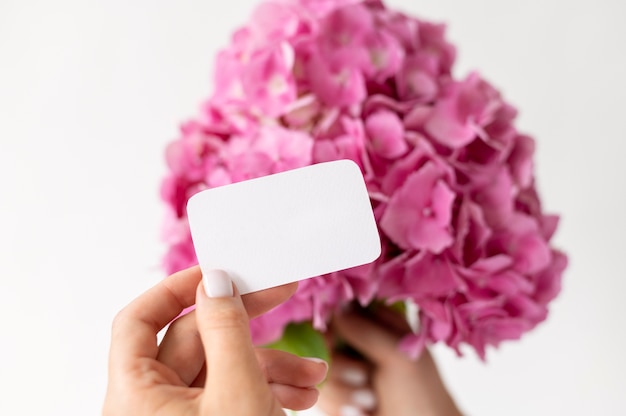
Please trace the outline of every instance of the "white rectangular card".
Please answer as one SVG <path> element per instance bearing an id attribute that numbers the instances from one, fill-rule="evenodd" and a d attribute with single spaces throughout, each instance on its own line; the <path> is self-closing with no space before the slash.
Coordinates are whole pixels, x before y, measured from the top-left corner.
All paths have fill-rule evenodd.
<path id="1" fill-rule="evenodd" d="M 187 209 L 194 247 L 202 270 L 222 269 L 229 273 L 242 294 L 264 289 L 369 263 L 377 259 L 381 251 L 380 240 L 365 184 L 359 167 L 348 159 L 319 164 L 203 191 L 189 198 Z"/>

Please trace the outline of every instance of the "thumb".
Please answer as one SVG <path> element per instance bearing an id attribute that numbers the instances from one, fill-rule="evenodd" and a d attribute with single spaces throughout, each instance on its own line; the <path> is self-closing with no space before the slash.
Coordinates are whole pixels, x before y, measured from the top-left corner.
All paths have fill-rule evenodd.
<path id="1" fill-rule="evenodd" d="M 203 275 L 203 284 L 198 285 L 196 296 L 196 319 L 206 357 L 207 375 L 205 385 L 206 405 L 214 410 L 210 414 L 242 414 L 241 410 L 249 405 L 256 404 L 255 408 L 265 405 L 270 405 L 273 398 L 257 361 L 250 335 L 248 315 L 239 294 L 227 273 L 220 270 L 213 270 Z M 249 400 L 249 403 L 241 403 L 242 391 Z"/>

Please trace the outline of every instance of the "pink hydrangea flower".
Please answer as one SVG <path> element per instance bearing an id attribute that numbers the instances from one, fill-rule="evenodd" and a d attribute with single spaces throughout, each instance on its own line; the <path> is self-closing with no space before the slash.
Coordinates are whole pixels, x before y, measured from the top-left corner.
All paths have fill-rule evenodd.
<path id="1" fill-rule="evenodd" d="M 415 358 L 427 344 L 442 342 L 459 352 L 461 344 L 471 345 L 483 359 L 487 347 L 518 338 L 547 318 L 549 302 L 559 293 L 568 258 L 549 244 L 558 226 L 558 217 L 543 212 L 533 173 L 534 140 L 515 129 L 516 111 L 495 88 L 475 72 L 460 80 L 451 75 L 457 51 L 445 38 L 445 26 L 406 16 L 375 0 L 275 0 L 259 4 L 248 25 L 235 32 L 229 46 L 217 55 L 214 92 L 201 107 L 200 112 L 181 127 L 180 136 L 164 151 L 169 173 L 162 183 L 161 195 L 167 207 L 163 232 L 168 249 L 163 261 L 168 274 L 196 263 L 185 210 L 187 198 L 201 190 L 329 160 L 351 158 L 361 167 L 379 229 L 383 250 L 380 258 L 371 264 L 303 281 L 292 299 L 250 323 L 255 341 L 262 344 L 278 340 L 287 324 L 310 321 L 322 332 L 334 313 L 351 301 L 365 306 L 376 299 L 387 302 L 410 301 L 418 305 L 419 331 L 404 338 L 399 347 Z"/>

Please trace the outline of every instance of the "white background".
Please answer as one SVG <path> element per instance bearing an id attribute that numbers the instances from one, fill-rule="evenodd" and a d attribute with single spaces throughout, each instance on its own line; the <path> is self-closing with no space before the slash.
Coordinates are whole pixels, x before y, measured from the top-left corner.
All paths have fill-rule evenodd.
<path id="1" fill-rule="evenodd" d="M 212 59 L 234 28 L 245 21 L 256 1 L 164 0 L 97 1 L 93 0 L 0 0 L 0 377 L 0 414 L 87 415 L 99 413 L 106 382 L 106 358 L 111 317 L 130 299 L 162 278 L 158 265 L 164 248 L 158 240 L 162 208 L 157 189 L 165 170 L 162 157 L 165 144 L 176 136 L 178 123 L 194 113 L 200 101 L 210 94 Z M 626 52 L 626 3 L 620 0 L 473 0 L 435 0 L 427 1 L 391 0 L 387 3 L 428 19 L 449 22 L 449 37 L 460 47 L 457 76 L 477 68 L 522 110 L 518 126 L 538 139 L 537 172 L 546 208 L 564 215 L 556 241 L 572 257 L 561 297 L 554 303 L 548 321 L 523 340 L 490 352 L 487 365 L 480 363 L 472 353 L 460 360 L 444 348 L 434 350 L 451 390 L 466 413 L 477 415 L 613 415 L 626 412 L 625 256 L 626 150 Z"/>

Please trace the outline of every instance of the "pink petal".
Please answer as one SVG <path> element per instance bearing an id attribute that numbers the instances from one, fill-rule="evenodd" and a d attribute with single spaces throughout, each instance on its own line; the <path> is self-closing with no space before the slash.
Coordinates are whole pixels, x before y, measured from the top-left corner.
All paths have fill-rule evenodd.
<path id="1" fill-rule="evenodd" d="M 395 113 L 385 110 L 380 110 L 368 117 L 365 122 L 365 129 L 370 140 L 370 144 L 374 152 L 385 158 L 395 158 L 400 156 L 408 150 L 408 145 L 404 139 L 404 128 L 400 119 Z"/>
<path id="2" fill-rule="evenodd" d="M 477 130 L 471 121 L 461 119 L 457 113 L 457 108 L 456 97 L 439 100 L 435 105 L 429 119 L 425 125 L 425 130 L 436 140 L 440 143 L 453 148 L 460 148 L 470 143 L 476 136 Z"/>
<path id="3" fill-rule="evenodd" d="M 547 316 L 547 310 L 545 306 L 536 302 L 530 298 L 524 295 L 518 295 L 510 298 L 507 303 L 507 308 L 513 317 L 520 317 L 528 321 L 531 326 L 544 320 Z"/>
<path id="4" fill-rule="evenodd" d="M 363 74 L 356 69 L 346 66 L 335 69 L 331 69 L 322 57 L 315 56 L 310 62 L 308 68 L 308 72 L 312 90 L 320 100 L 324 104 L 335 107 L 347 107 L 351 105 L 357 104 L 364 100 L 367 94 Z"/>
<path id="5" fill-rule="evenodd" d="M 383 192 L 390 195 L 398 190 L 405 182 L 409 175 L 421 168 L 426 163 L 431 160 L 434 155 L 434 149 L 425 140 L 416 145 L 414 150 L 404 157 L 395 162 L 387 174 L 382 180 L 382 188 Z"/>
<path id="6" fill-rule="evenodd" d="M 540 219 L 540 223 L 541 233 L 544 239 L 548 241 L 552 238 L 557 229 L 558 225 L 560 221 L 560 217 L 556 215 L 542 215 Z"/>
<path id="7" fill-rule="evenodd" d="M 487 224 L 496 228 L 504 225 L 509 221 L 513 212 L 513 194 L 514 190 L 512 181 L 510 176 L 506 169 L 501 169 L 496 174 L 492 176 L 490 183 L 478 190 L 474 194 L 474 200 L 482 207 Z"/>
<path id="8" fill-rule="evenodd" d="M 439 91 L 436 77 L 433 72 L 427 70 L 425 67 L 435 65 L 434 57 L 426 55 L 413 55 L 404 60 L 403 66 L 397 74 L 396 79 L 398 94 L 404 100 L 416 99 L 420 102 L 425 103 L 434 99 Z"/>
<path id="9" fill-rule="evenodd" d="M 257 40 L 270 44 L 292 38 L 302 32 L 307 32 L 309 22 L 305 21 L 297 12 L 296 8 L 284 3 L 268 2 L 264 2 L 257 6 L 252 16 L 250 24 L 250 28 Z"/>
<path id="10" fill-rule="evenodd" d="M 545 305 L 557 296 L 561 289 L 561 284 L 562 274 L 566 268 L 568 263 L 568 260 L 566 255 L 556 250 L 552 250 L 552 261 L 548 267 L 537 274 L 534 278 L 536 282 L 536 290 L 534 297 L 537 301 Z"/>
<path id="11" fill-rule="evenodd" d="M 297 97 L 296 87 L 292 72 L 294 62 L 293 49 L 288 43 L 281 43 L 270 49 L 259 51 L 253 54 L 242 72 L 241 79 L 243 91 L 249 104 L 261 111 L 265 116 L 274 117 L 284 114 Z"/>
<path id="12" fill-rule="evenodd" d="M 404 51 L 400 46 L 395 38 L 383 31 L 374 31 L 369 33 L 364 42 L 370 60 L 366 60 L 363 69 L 368 78 L 372 78 L 378 82 L 385 82 L 388 78 L 397 73 L 404 59 Z"/>
<path id="13" fill-rule="evenodd" d="M 513 296 L 521 293 L 527 295 L 534 291 L 534 284 L 521 274 L 512 270 L 504 272 L 491 276 L 487 276 L 486 282 L 486 286 L 490 289 L 507 296 Z"/>
<path id="14" fill-rule="evenodd" d="M 434 256 L 430 254 L 422 257 L 418 257 L 417 261 L 410 260 L 407 262 L 406 271 L 407 286 L 412 288 L 413 293 L 418 293 L 424 296 L 446 296 L 451 294 L 458 290 L 462 289 L 464 285 L 462 281 L 448 260 L 441 256 Z"/>
<path id="15" fill-rule="evenodd" d="M 535 143 L 533 139 L 527 136 L 518 136 L 516 139 L 515 144 L 508 160 L 510 167 L 512 176 L 520 188 L 525 188 L 531 185 L 532 181 L 533 161 L 533 157 L 535 149 Z"/>
<path id="16" fill-rule="evenodd" d="M 391 198 L 388 206 L 380 222 L 381 229 L 397 244 L 402 248 L 427 249 L 434 253 L 439 253 L 445 248 L 452 244 L 453 240 L 449 225 L 451 208 L 455 195 L 444 183 L 438 180 L 442 173 L 429 161 L 423 168 L 409 176 L 404 184 Z"/>

